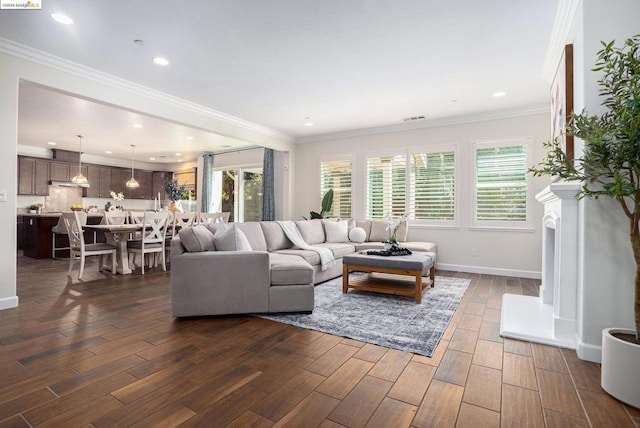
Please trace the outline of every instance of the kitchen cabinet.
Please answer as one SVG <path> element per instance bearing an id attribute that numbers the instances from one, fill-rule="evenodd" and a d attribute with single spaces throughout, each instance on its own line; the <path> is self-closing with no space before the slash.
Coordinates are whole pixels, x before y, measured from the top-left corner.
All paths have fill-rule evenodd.
<path id="1" fill-rule="evenodd" d="M 168 199 L 165 192 L 164 188 L 164 184 L 165 180 L 171 179 L 173 174 L 171 172 L 159 171 L 154 171 L 152 174 L 152 198 L 157 198 L 160 193 L 160 199 L 164 200 Z"/>
<path id="2" fill-rule="evenodd" d="M 69 181 L 77 172 L 77 168 L 71 172 L 71 164 L 63 162 L 50 161 L 49 179 L 53 181 Z"/>
<path id="3" fill-rule="evenodd" d="M 111 188 L 114 192 L 118 193 L 122 192 L 124 194 L 126 189 L 125 184 L 128 179 L 129 179 L 130 171 L 126 169 L 120 168 L 112 168 L 111 173 Z"/>
<path id="4" fill-rule="evenodd" d="M 111 184 L 111 167 L 100 166 L 96 165 L 87 165 L 87 177 L 90 187 L 84 189 L 84 196 L 89 197 L 110 198 Z"/>
<path id="5" fill-rule="evenodd" d="M 33 195 L 48 196 L 49 169 L 50 163 L 45 159 L 32 158 L 19 156 L 18 159 L 18 195 Z"/>
<path id="6" fill-rule="evenodd" d="M 153 199 L 152 192 L 152 172 L 148 171 L 136 170 L 134 172 L 134 176 L 136 180 L 140 186 L 137 188 L 127 188 L 125 192 L 125 199 Z"/>

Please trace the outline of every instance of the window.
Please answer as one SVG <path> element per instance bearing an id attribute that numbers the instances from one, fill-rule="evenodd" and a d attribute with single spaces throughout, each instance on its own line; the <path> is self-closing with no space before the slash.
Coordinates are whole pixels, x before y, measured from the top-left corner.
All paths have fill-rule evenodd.
<path id="1" fill-rule="evenodd" d="M 406 203 L 407 188 L 406 184 L 407 158 L 405 154 L 392 156 L 372 157 L 367 159 L 367 217 L 373 219 L 382 218 L 388 213 L 394 216 L 398 216 L 407 212 Z"/>
<path id="2" fill-rule="evenodd" d="M 449 151 L 438 152 L 423 153 L 413 154 L 410 158 L 411 183 L 410 190 L 410 208 L 411 218 L 444 222 L 455 222 L 455 151 Z"/>
<path id="3" fill-rule="evenodd" d="M 320 166 L 321 174 L 321 199 L 329 189 L 333 189 L 334 193 L 333 202 L 331 211 L 326 215 L 329 217 L 335 217 L 350 218 L 352 215 L 352 159 L 322 161 Z"/>
<path id="4" fill-rule="evenodd" d="M 424 224 L 445 225 L 455 225 L 456 219 L 456 157 L 457 147 L 448 145 L 449 150 L 443 150 L 441 145 L 436 151 L 426 151 L 367 158 L 367 218 L 383 218 L 386 213 L 398 216 L 408 212 L 410 219 L 419 220 Z"/>
<path id="5" fill-rule="evenodd" d="M 495 226 L 499 227 L 513 225 L 521 225 L 527 222 L 528 198 L 527 158 L 528 145 L 521 143 L 510 142 L 498 144 L 475 144 L 475 223 L 478 225 Z"/>

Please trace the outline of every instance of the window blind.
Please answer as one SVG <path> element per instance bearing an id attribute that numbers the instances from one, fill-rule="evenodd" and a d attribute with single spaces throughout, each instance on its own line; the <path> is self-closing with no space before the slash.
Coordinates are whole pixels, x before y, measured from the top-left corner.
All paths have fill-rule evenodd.
<path id="1" fill-rule="evenodd" d="M 350 218 L 352 207 L 352 160 L 336 160 L 334 161 L 325 161 L 321 162 L 321 190 L 320 202 L 325 194 L 329 189 L 333 189 L 334 193 L 333 202 L 331 211 L 326 215 L 329 217 L 335 217 Z"/>
<path id="2" fill-rule="evenodd" d="M 522 145 L 515 146 L 482 148 L 476 148 L 476 197 L 475 204 L 477 221 L 492 221 L 523 222 L 527 221 L 527 158 L 526 147 Z"/>
<path id="3" fill-rule="evenodd" d="M 387 212 L 394 216 L 398 216 L 403 215 L 406 211 L 406 155 L 395 155 L 397 156 L 375 157 L 367 158 L 367 217 L 372 219 L 377 218 L 383 218 Z"/>
<path id="4" fill-rule="evenodd" d="M 455 151 L 447 151 L 418 154 L 412 154 L 410 162 L 412 184 L 410 188 L 410 210 L 412 219 L 445 220 L 451 221 L 455 220 Z"/>

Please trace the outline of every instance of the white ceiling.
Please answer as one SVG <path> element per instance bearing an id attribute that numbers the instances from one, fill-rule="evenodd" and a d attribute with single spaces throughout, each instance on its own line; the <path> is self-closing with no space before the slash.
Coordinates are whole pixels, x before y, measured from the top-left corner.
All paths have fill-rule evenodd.
<path id="1" fill-rule="evenodd" d="M 404 117 L 423 116 L 430 120 L 548 104 L 548 85 L 541 76 L 558 0 L 271 0 L 191 0 L 187 1 L 145 0 L 123 2 L 108 0 L 42 0 L 42 11 L 8 10 L 0 11 L 0 37 L 13 41 L 284 133 L 299 139 L 359 129 L 401 124 Z M 228 145 L 235 147 L 239 142 L 118 109 L 28 86 L 20 88 L 20 144 L 41 145 L 50 140 L 73 145 L 75 133 L 87 134 L 83 150 L 91 153 L 93 141 L 103 151 L 108 147 L 116 153 L 130 154 L 130 144 L 139 144 L 141 157 L 165 155 L 165 161 L 175 161 L 175 153 L 195 153 Z M 50 19 L 53 12 L 65 13 L 76 22 L 69 27 Z M 171 64 L 163 68 L 152 63 L 152 57 L 165 56 Z M 498 90 L 508 94 L 500 98 L 491 97 Z M 133 122 L 143 124 L 143 129 L 132 128 Z M 144 40 L 143 46 L 132 42 L 136 39 Z"/>

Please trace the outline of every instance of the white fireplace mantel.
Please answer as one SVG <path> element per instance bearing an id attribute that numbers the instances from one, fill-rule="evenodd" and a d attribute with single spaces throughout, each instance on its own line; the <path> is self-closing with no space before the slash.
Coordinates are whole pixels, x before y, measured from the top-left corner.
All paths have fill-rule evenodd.
<path id="1" fill-rule="evenodd" d="M 581 187 L 581 183 L 567 182 L 552 184 L 536 195 L 536 199 L 544 204 L 542 259 L 542 283 L 539 296 L 529 296 L 505 294 L 502 303 L 501 332 L 502 336 L 575 349 L 577 342 L 578 260 L 578 202 L 576 195 Z"/>

